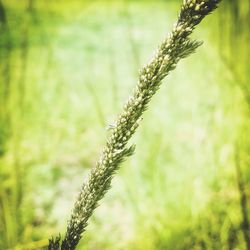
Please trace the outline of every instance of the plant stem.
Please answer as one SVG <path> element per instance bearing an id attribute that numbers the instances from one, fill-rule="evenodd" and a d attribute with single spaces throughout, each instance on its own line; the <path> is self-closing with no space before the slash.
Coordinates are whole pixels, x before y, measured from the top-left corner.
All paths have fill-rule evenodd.
<path id="1" fill-rule="evenodd" d="M 248 215 L 248 204 L 246 191 L 241 169 L 240 162 L 241 162 L 240 159 L 238 146 L 236 143 L 235 150 L 235 161 L 236 177 L 238 188 L 240 199 L 240 205 L 241 209 L 242 221 L 241 228 L 244 236 L 246 248 L 248 250 L 250 250 L 250 225 Z"/>

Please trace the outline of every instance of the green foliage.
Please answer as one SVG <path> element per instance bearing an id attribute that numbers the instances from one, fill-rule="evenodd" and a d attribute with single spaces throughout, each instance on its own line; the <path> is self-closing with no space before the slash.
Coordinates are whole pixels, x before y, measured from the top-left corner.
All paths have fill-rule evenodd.
<path id="1" fill-rule="evenodd" d="M 0 249 L 41 249 L 47 245 L 50 235 L 63 231 L 74 199 L 82 183 L 82 177 L 87 176 L 96 159 L 99 146 L 105 143 L 106 132 L 110 136 L 112 128 L 105 132 L 105 127 L 113 127 L 114 115 L 121 109 L 120 104 L 128 95 L 137 78 L 137 71 L 148 58 L 166 30 L 171 30 L 171 24 L 175 21 L 180 1 L 58 1 L 32 1 L 2 0 L 6 13 L 9 33 L 0 33 L 0 53 L 1 57 L 0 94 L 6 90 L 5 86 L 10 86 L 8 103 L 1 96 L 0 113 L 2 154 L 0 160 L 1 191 L 0 196 Z M 112 184 L 113 188 L 106 194 L 101 205 L 92 216 L 83 240 L 78 244 L 78 249 L 121 249 L 200 249 L 204 246 L 217 249 L 246 249 L 242 225 L 242 210 L 235 166 L 235 145 L 238 144 L 238 159 L 245 192 L 249 201 L 249 115 L 245 95 L 247 91 L 238 84 L 249 79 L 247 58 L 248 34 L 248 0 L 240 1 L 239 19 L 236 23 L 233 10 L 234 1 L 223 0 L 218 11 L 206 19 L 193 36 L 204 40 L 205 44 L 189 59 L 184 60 L 168 78 L 168 87 L 164 84 L 152 102 L 132 142 L 138 145 L 135 156 L 127 160 L 126 167 L 120 169 Z M 225 56 L 236 66 L 238 74 L 233 74 Z M 32 12 L 29 8 L 28 2 L 33 2 Z M 11 84 L 3 86 L 4 81 Z"/>

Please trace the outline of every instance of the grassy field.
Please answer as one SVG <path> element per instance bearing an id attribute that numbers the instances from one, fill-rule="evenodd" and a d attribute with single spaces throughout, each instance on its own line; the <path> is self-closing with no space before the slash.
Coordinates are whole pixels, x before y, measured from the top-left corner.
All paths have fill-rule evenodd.
<path id="1" fill-rule="evenodd" d="M 24 1 L 3 1 L 9 24 L 0 26 L 5 35 L 1 38 L 1 96 L 3 101 L 0 111 L 1 115 L 0 200 L 0 249 L 39 249 L 47 244 L 47 238 L 59 232 L 63 234 L 78 191 L 98 157 L 109 131 L 108 126 L 112 124 L 136 83 L 139 69 L 148 62 L 158 45 L 170 30 L 176 19 L 180 3 L 176 1 L 105 1 L 36 1 L 29 5 Z M 133 141 L 137 146 L 135 154 L 123 164 L 114 180 L 112 189 L 107 194 L 91 220 L 79 249 L 97 250 L 128 249 L 134 250 L 195 249 L 245 249 L 244 229 L 242 230 L 242 206 L 240 202 L 239 173 L 243 176 L 244 188 L 249 191 L 249 120 L 248 108 L 242 90 L 221 58 L 220 47 L 219 11 L 206 19 L 196 31 L 194 37 L 205 42 L 196 54 L 181 62 L 176 69 L 166 80 L 145 114 L 139 130 Z"/>

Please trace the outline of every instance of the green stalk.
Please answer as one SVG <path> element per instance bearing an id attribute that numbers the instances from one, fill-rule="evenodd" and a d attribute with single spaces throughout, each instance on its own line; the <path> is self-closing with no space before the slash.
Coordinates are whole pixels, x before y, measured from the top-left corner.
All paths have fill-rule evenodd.
<path id="1" fill-rule="evenodd" d="M 89 219 L 101 199 L 111 186 L 111 181 L 115 172 L 118 168 L 121 162 L 134 153 L 135 146 L 126 146 L 129 140 L 135 132 L 139 125 L 143 113 L 146 109 L 150 100 L 159 88 L 163 79 L 168 75 L 170 71 L 174 70 L 179 60 L 186 57 L 194 52 L 202 43 L 198 41 L 190 40 L 190 36 L 196 26 L 201 22 L 203 18 L 214 10 L 217 6 L 220 0 L 184 0 L 177 22 L 174 26 L 172 31 L 168 37 L 161 44 L 152 60 L 141 70 L 138 83 L 132 95 L 128 100 L 124 107 L 123 111 L 118 118 L 96 165 L 92 170 L 88 179 L 82 187 L 75 203 L 73 211 L 69 220 L 65 237 L 61 242 L 60 237 L 52 238 L 49 242 L 48 249 L 53 250 L 61 249 L 64 250 L 71 250 L 75 249 L 85 230 Z"/>

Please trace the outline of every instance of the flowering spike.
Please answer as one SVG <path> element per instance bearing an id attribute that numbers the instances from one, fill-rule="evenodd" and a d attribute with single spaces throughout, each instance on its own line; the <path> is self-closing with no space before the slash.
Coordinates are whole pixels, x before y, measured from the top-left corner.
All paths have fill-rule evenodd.
<path id="1" fill-rule="evenodd" d="M 142 115 L 152 97 L 159 88 L 164 77 L 168 75 L 176 66 L 179 60 L 186 57 L 194 52 L 201 44 L 201 42 L 193 41 L 189 37 L 196 25 L 200 23 L 204 17 L 213 11 L 221 0 L 184 0 L 179 16 L 178 20 L 169 36 L 163 41 L 153 59 L 140 72 L 139 81 L 132 95 L 127 102 L 124 107 L 123 113 L 119 116 L 116 122 L 112 127 L 111 133 L 108 139 L 105 147 L 101 154 L 100 158 L 95 167 L 93 168 L 87 181 L 82 187 L 75 203 L 71 217 L 68 223 L 66 234 L 60 246 L 58 240 L 50 240 L 48 249 L 56 250 L 61 248 L 61 250 L 71 250 L 75 249 L 85 230 L 89 219 L 100 200 L 111 186 L 111 180 L 120 163 L 130 156 L 134 151 L 134 146 L 127 148 L 127 144 L 139 125 Z"/>

